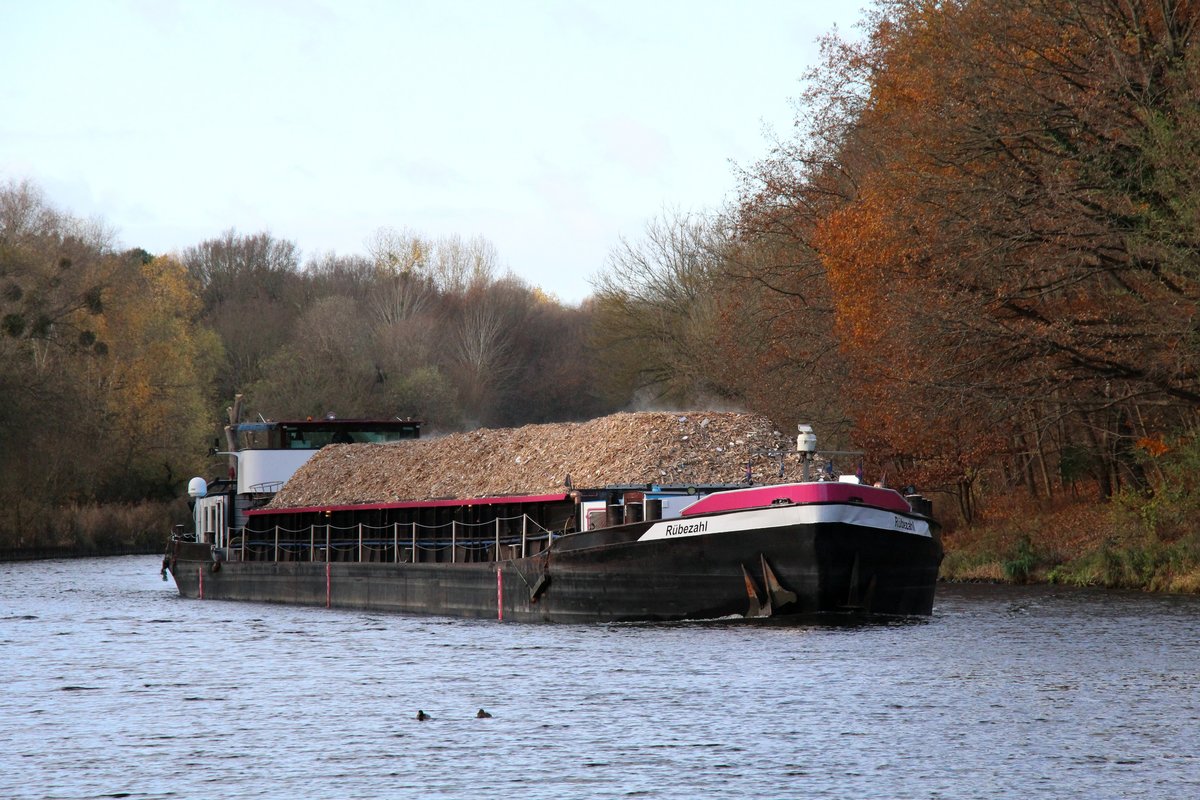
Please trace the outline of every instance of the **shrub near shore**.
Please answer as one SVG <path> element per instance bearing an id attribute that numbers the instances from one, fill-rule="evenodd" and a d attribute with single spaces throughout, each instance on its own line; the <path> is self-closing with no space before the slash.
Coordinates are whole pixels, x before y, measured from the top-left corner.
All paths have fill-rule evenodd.
<path id="1" fill-rule="evenodd" d="M 86 556 L 162 552 L 173 524 L 184 522 L 189 518 L 186 500 L 177 499 L 172 501 L 146 501 L 123 503 L 72 505 L 42 509 L 36 514 L 28 514 L 27 521 L 17 529 L 0 530 L 0 560 Z"/>

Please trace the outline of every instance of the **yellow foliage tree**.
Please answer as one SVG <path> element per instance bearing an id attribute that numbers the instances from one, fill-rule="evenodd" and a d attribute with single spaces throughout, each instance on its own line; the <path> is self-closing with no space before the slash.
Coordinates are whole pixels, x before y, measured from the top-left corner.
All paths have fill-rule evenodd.
<path id="1" fill-rule="evenodd" d="M 105 356 L 87 361 L 89 380 L 95 400 L 105 409 L 103 432 L 116 473 L 113 478 L 134 496 L 147 492 L 164 492 L 198 467 L 215 418 L 209 394 L 221 353 L 221 344 L 214 332 L 195 323 L 201 309 L 198 293 L 184 266 L 172 256 L 153 257 L 113 259 L 105 293 L 105 311 L 95 333 L 105 345 Z"/>

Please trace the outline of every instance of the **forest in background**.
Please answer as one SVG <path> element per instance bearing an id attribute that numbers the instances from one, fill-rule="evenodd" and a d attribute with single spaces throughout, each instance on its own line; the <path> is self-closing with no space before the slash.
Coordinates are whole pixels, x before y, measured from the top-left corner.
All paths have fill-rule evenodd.
<path id="1" fill-rule="evenodd" d="M 1200 369 L 1200 104 L 1196 3 L 1101 0 L 885 0 L 873 6 L 861 40 L 830 37 L 796 104 L 796 127 L 740 172 L 736 203 L 706 213 L 664 213 L 639 238 L 617 244 L 588 301 L 569 307 L 509 274 L 488 242 L 379 230 L 362 255 L 302 257 L 292 242 L 233 231 L 169 255 L 114 249 L 112 232 L 49 206 L 35 186 L 12 181 L 0 190 L 0 498 L 10 510 L 0 542 L 30 546 L 47 537 L 85 542 L 101 507 L 134 510 L 175 499 L 187 477 L 212 467 L 204 458 L 225 404 L 240 391 L 251 415 L 417 416 L 440 430 L 586 418 L 630 406 L 745 408 L 787 425 L 810 421 L 829 447 L 865 449 L 869 476 L 931 492 L 961 547 L 946 568 L 960 577 L 1034 577 L 1125 585 L 1197 583 Z"/>
<path id="2" fill-rule="evenodd" d="M 380 230 L 369 240 L 369 255 L 323 255 L 303 262 L 296 244 L 264 233 L 246 235 L 231 231 L 169 255 L 113 247 L 114 236 L 99 222 L 82 220 L 51 206 L 28 181 L 0 186 L 0 356 L 5 366 L 0 384 L 0 499 L 10 511 L 0 526 L 0 547 L 37 549 L 61 543 L 102 549 L 127 537 L 157 543 L 189 477 L 223 470 L 223 460 L 207 455 L 221 437 L 225 406 L 242 393 L 247 418 L 361 417 L 422 419 L 428 432 L 589 418 L 617 407 L 597 379 L 586 351 L 592 306 L 567 306 L 499 268 L 494 248 L 484 240 L 438 239 L 392 230 Z"/>

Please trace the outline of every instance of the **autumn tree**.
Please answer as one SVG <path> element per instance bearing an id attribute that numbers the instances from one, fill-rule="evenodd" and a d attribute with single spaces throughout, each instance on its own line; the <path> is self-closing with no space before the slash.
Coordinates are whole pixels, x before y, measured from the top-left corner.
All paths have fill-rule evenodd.
<path id="1" fill-rule="evenodd" d="M 200 306 L 196 288 L 180 264 L 136 250 L 117 252 L 104 225 L 76 219 L 52 207 L 35 187 L 25 182 L 0 188 L 0 282 L 5 330 L 0 338 L 0 412 L 9 416 L 0 427 L 0 496 L 9 512 L 0 531 L 12 541 L 35 544 L 52 508 L 175 495 L 181 480 L 199 466 L 213 367 L 220 355 L 219 342 L 197 322 Z"/>
<path id="2" fill-rule="evenodd" d="M 330 413 L 346 417 L 364 416 L 371 404 L 369 398 L 371 387 L 377 380 L 370 356 L 370 330 L 360 323 L 361 313 L 353 299 L 341 296 L 321 298 L 294 320 L 285 344 L 266 361 L 262 379 L 251 386 L 247 394 L 249 408 L 267 410 L 274 418 L 317 417 Z"/>
<path id="3" fill-rule="evenodd" d="M 648 223 L 640 240 L 624 240 L 610 253 L 605 270 L 593 280 L 595 311 L 595 348 L 609 388 L 617 396 L 640 395 L 645 403 L 675 405 L 704 401 L 737 402 L 740 398 L 730 372 L 714 362 L 714 346 L 721 323 L 722 308 L 729 298 L 721 279 L 726 238 L 719 217 L 670 213 Z"/>
<path id="4" fill-rule="evenodd" d="M 368 242 L 369 256 L 340 256 L 329 252 L 310 259 L 294 274 L 284 268 L 280 284 L 289 303 L 272 305 L 270 290 L 255 288 L 254 273 L 273 283 L 277 270 L 254 271 L 236 294 L 247 297 L 267 297 L 263 305 L 270 334 L 254 352 L 228 340 L 244 329 L 229 322 L 217 325 L 231 348 L 255 355 L 242 374 L 259 376 L 244 387 L 248 413 L 274 418 L 323 414 L 422 417 L 436 430 L 483 424 L 495 425 L 577 417 L 593 407 L 594 392 L 568 393 L 567 388 L 587 385 L 587 359 L 582 350 L 581 312 L 561 305 L 510 274 L 501 273 L 495 249 L 483 239 L 433 238 L 387 228 L 377 231 Z M 260 320 L 261 312 L 237 308 L 246 315 L 247 332 Z M 218 251 L 234 249 L 226 239 Z"/>
<path id="5" fill-rule="evenodd" d="M 897 459 L 923 464 L 930 480 L 968 485 L 984 464 L 1001 464 L 1047 493 L 1054 488 L 1054 463 L 1070 447 L 1091 451 L 1104 491 L 1111 491 L 1121 445 L 1195 409 L 1198 394 L 1193 323 L 1196 308 L 1194 178 L 1181 166 L 1184 152 L 1196 152 L 1194 117 L 1197 80 L 1194 4 L 987 0 L 940 4 L 902 0 L 878 5 L 868 37 L 859 44 L 831 40 L 805 100 L 809 134 L 780 148 L 757 170 L 742 197 L 749 234 L 765 227 L 797 242 L 795 250 L 816 253 L 831 291 L 841 351 L 851 366 L 859 434 L 891 448 Z M 758 270 L 765 284 L 779 270 Z"/>
<path id="6" fill-rule="evenodd" d="M 499 277 L 498 255 L 493 244 L 482 237 L 475 237 L 467 240 L 455 235 L 434 239 L 409 231 L 385 227 L 377 230 L 368 240 L 367 247 L 378 273 L 395 276 L 417 276 L 426 279 L 440 291 L 455 294 L 466 292 L 471 286 L 486 285 Z"/>
<path id="7" fill-rule="evenodd" d="M 713 345 L 732 379 L 736 380 L 744 405 L 781 423 L 810 422 L 819 431 L 823 445 L 835 450 L 852 447 L 848 364 L 840 349 L 832 292 L 824 268 L 808 241 L 812 233 L 799 234 L 801 228 L 812 224 L 812 220 L 783 220 L 776 209 L 760 206 L 754 214 L 742 214 L 738 219 L 737 232 L 727 249 L 722 270 L 727 300 Z"/>
<path id="8" fill-rule="evenodd" d="M 218 396 L 229 398 L 262 376 L 266 360 L 285 343 L 293 321 L 306 307 L 311 298 L 305 293 L 306 285 L 299 275 L 301 253 L 293 242 L 278 239 L 265 232 L 250 235 L 240 234 L 231 228 L 219 236 L 183 250 L 181 260 L 200 288 L 204 322 L 219 334 L 224 345 L 225 359 L 218 375 Z"/>
<path id="9" fill-rule="evenodd" d="M 538 289 L 528 291 L 528 311 L 522 324 L 514 330 L 514 349 L 518 356 L 508 392 L 496 401 L 492 411 L 495 423 L 510 426 L 532 423 L 588 420 L 614 411 L 628 404 L 628 397 L 614 398 L 607 386 L 610 376 L 590 345 L 596 304 L 590 299 L 577 306 L 566 305 Z"/>
<path id="10" fill-rule="evenodd" d="M 175 496 L 188 477 L 195 472 L 211 430 L 212 386 L 223 352 L 216 333 L 197 323 L 202 305 L 187 269 L 171 256 L 152 257 L 140 251 L 132 251 L 117 259 L 109 276 L 105 310 L 97 332 L 108 345 L 104 357 L 86 361 L 80 377 L 98 408 L 103 410 L 104 425 L 95 432 L 107 444 L 99 450 L 105 462 L 95 470 L 103 479 L 97 490 L 99 496 L 130 501 L 149 497 L 168 498 Z"/>
<path id="11" fill-rule="evenodd" d="M 105 305 L 105 291 L 112 254 L 111 236 L 99 226 L 73 218 L 51 206 L 40 191 L 29 182 L 9 183 L 0 188 L 0 362 L 0 454 L 0 493 L 6 500 L 17 525 L 28 522 L 25 509 L 80 493 L 89 477 L 74 442 L 94 433 L 93 408 L 80 395 L 76 372 L 82 361 L 104 357 L 109 344 L 97 333 Z"/>

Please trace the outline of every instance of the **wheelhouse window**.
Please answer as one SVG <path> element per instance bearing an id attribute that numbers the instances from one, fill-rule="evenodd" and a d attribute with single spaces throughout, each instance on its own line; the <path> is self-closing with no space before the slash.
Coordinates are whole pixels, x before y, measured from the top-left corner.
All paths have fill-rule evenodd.
<path id="1" fill-rule="evenodd" d="M 319 449 L 329 444 L 348 443 L 384 443 L 418 438 L 420 429 L 416 426 L 398 427 L 394 429 L 381 430 L 374 426 L 364 426 L 358 427 L 347 425 L 327 426 L 307 425 L 303 427 L 290 426 L 285 424 L 280 426 L 282 444 L 285 449 Z"/>

